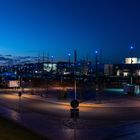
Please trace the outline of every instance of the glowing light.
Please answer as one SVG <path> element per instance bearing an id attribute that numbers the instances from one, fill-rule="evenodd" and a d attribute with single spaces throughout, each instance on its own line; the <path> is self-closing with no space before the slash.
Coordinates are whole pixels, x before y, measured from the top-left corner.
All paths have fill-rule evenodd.
<path id="1" fill-rule="evenodd" d="M 98 52 L 99 51 L 95 51 L 96 55 Z"/>
<path id="2" fill-rule="evenodd" d="M 19 87 L 19 81 L 17 80 L 11 80 L 10 82 L 9 80 L 8 87 Z"/>
<path id="3" fill-rule="evenodd" d="M 38 73 L 38 71 L 35 71 L 35 73 Z"/>
<path id="4" fill-rule="evenodd" d="M 135 48 L 132 46 L 129 48 L 132 50 Z"/>
<path id="5" fill-rule="evenodd" d="M 138 58 L 134 57 L 130 58 L 125 58 L 125 64 L 131 64 L 131 60 L 133 64 L 137 64 L 138 62 Z"/>

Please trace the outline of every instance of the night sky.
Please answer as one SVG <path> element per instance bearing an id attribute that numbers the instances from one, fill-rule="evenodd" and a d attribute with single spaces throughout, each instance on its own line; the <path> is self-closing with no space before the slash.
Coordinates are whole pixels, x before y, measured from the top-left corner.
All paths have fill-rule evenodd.
<path id="1" fill-rule="evenodd" d="M 93 60 L 95 57 L 95 50 L 102 50 L 102 60 L 105 62 L 118 63 L 124 61 L 124 58 L 129 56 L 129 48 L 132 44 L 135 47 L 134 52 L 135 56 L 140 57 L 140 0 L 0 0 L 0 54 L 4 55 L 25 56 L 35 56 L 42 55 L 44 50 L 46 55 L 53 55 L 55 60 L 68 60 L 68 53 L 73 53 L 75 49 L 77 50 L 78 58 L 81 59 L 88 57 L 88 58 Z"/>

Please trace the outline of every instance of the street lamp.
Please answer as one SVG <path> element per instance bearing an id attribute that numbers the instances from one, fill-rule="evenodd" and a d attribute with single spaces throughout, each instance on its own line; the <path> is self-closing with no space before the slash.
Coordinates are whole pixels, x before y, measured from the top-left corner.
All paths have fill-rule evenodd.
<path id="1" fill-rule="evenodd" d="M 51 56 L 51 60 L 53 63 L 53 60 L 54 56 Z"/>
<path id="2" fill-rule="evenodd" d="M 68 53 L 68 57 L 69 67 L 69 73 L 70 71 L 70 59 L 71 55 L 72 54 Z"/>
<path id="3" fill-rule="evenodd" d="M 131 65 L 133 62 L 133 51 L 134 47 L 132 45 L 130 48 L 130 53 L 131 61 Z"/>
<path id="4" fill-rule="evenodd" d="M 77 57 L 77 53 L 75 49 L 74 56 L 75 54 L 74 59 L 74 90 L 75 96 L 75 100 L 77 100 L 77 88 L 76 75 L 76 67 Z"/>
<path id="5" fill-rule="evenodd" d="M 99 84 L 98 73 L 98 51 L 96 49 L 95 54 L 95 88 L 96 94 L 96 98 L 99 104 L 100 102 L 101 104 L 100 100 L 100 97 L 98 93 L 99 88 Z"/>
<path id="6" fill-rule="evenodd" d="M 53 62 L 54 56 L 51 56 L 51 60 L 52 66 L 51 71 L 53 71 Z"/>
<path id="7" fill-rule="evenodd" d="M 95 74 L 97 78 L 98 75 L 98 51 L 95 51 Z"/>
<path id="8" fill-rule="evenodd" d="M 132 67 L 133 61 L 133 53 L 134 47 L 132 46 L 130 47 L 130 51 L 131 63 L 131 68 L 130 79 L 130 83 L 133 84 L 133 73 L 132 69 L 133 65 Z"/>

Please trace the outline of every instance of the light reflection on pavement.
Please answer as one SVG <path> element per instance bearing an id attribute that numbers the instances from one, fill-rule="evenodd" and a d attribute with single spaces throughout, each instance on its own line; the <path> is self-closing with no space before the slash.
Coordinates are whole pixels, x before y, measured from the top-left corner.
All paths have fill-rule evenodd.
<path id="1" fill-rule="evenodd" d="M 99 140 L 110 140 L 117 139 L 121 140 L 127 139 L 125 140 L 132 139 L 140 139 L 140 113 L 139 108 L 125 108 L 115 107 L 109 108 L 108 106 L 104 107 L 91 107 L 84 107 L 80 106 L 80 119 L 78 119 L 75 127 L 75 123 L 70 117 L 70 111 L 69 113 L 70 106 L 66 105 L 62 105 L 50 103 L 32 98 L 22 97 L 20 105 L 19 102 L 19 96 L 12 94 L 0 94 L 0 115 L 9 118 L 38 133 L 54 140 L 57 139 L 70 140 L 75 138 L 79 140 L 87 140 L 85 139 L 92 140 L 94 139 Z M 139 107 L 139 101 L 132 102 L 133 106 Z M 76 133 L 73 131 L 76 126 Z M 129 103 L 131 102 L 126 102 Z"/>

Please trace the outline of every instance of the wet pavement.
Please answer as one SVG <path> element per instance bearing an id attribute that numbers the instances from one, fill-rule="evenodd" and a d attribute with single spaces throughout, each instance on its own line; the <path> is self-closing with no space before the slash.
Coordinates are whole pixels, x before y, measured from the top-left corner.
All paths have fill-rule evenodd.
<path id="1" fill-rule="evenodd" d="M 75 122 L 73 120 L 69 118 L 65 119 L 49 117 L 42 115 L 34 113 L 19 113 L 15 111 L 1 107 L 0 108 L 0 115 L 5 117 L 9 119 L 11 119 L 27 128 L 48 138 L 54 140 L 62 139 L 65 140 L 75 140 L 73 139 L 82 140 L 94 140 L 92 139 L 101 140 L 111 140 L 115 139 L 124 140 L 124 139 L 129 140 L 129 139 L 136 140 L 140 138 L 140 121 L 118 121 L 92 120 L 94 121 L 82 120 L 80 119 Z"/>
<path id="2" fill-rule="evenodd" d="M 70 100 L 59 100 L 52 98 L 45 98 L 34 95 L 27 94 L 22 96 L 21 102 L 16 94 L 0 94 L 0 115 L 7 118 L 12 120 L 33 131 L 44 136 L 45 137 L 54 140 L 75 140 L 73 139 L 82 140 L 135 140 L 140 139 L 140 110 L 139 112 L 140 103 L 139 98 L 135 97 L 132 98 L 128 97 L 124 99 L 118 98 L 117 100 L 113 98 L 114 99 L 106 101 L 107 100 L 102 100 L 102 103 L 98 104 L 95 100 L 91 100 L 81 103 L 80 110 L 80 118 L 76 121 L 70 118 L 70 114 L 69 110 L 70 108 L 69 104 Z M 121 116 L 118 119 L 117 116 Z"/>

